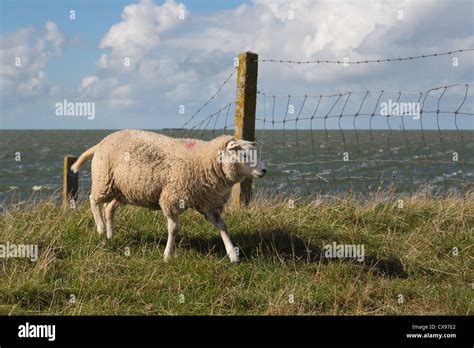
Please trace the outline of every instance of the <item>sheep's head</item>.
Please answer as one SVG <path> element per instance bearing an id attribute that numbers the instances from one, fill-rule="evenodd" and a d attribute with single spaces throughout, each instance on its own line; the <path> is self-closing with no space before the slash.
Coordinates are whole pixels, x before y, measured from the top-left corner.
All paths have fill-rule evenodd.
<path id="1" fill-rule="evenodd" d="M 219 153 L 219 158 L 222 164 L 222 167 L 227 176 L 236 181 L 241 181 L 246 178 L 256 177 L 260 178 L 264 176 L 266 172 L 266 165 L 259 159 L 257 151 L 256 143 L 254 142 L 233 139 L 228 142 L 226 146 L 226 150 Z"/>

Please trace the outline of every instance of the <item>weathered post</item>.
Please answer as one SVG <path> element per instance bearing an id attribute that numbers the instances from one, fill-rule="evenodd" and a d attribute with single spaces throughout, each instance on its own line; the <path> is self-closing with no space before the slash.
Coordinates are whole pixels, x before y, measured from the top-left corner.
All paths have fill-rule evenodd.
<path id="1" fill-rule="evenodd" d="M 63 207 L 75 208 L 76 206 L 78 190 L 78 174 L 72 172 L 70 168 L 73 163 L 79 158 L 75 156 L 64 156 L 63 175 L 63 198 L 62 203 Z"/>
<path id="2" fill-rule="evenodd" d="M 239 55 L 237 77 L 237 93 L 235 123 L 235 131 L 234 136 L 238 139 L 242 139 L 250 141 L 255 141 L 255 124 L 256 102 L 257 86 L 258 64 L 258 55 L 251 52 L 244 52 Z M 232 190 L 231 203 L 232 207 L 237 207 L 241 204 L 249 204 L 252 193 L 252 179 L 246 179 L 241 183 L 234 186 Z"/>

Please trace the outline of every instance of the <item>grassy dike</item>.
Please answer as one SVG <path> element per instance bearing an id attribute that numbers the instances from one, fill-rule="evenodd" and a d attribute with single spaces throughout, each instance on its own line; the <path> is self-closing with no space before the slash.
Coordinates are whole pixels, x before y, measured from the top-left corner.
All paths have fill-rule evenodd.
<path id="1" fill-rule="evenodd" d="M 284 199 L 256 199 L 249 207 L 226 211 L 224 217 L 234 242 L 240 249 L 241 263 L 236 265 L 229 262 L 217 231 L 197 213 L 189 211 L 182 216 L 176 256 L 170 263 L 163 263 L 162 255 L 166 241 L 166 223 L 161 213 L 133 207 L 119 207 L 116 216 L 116 235 L 110 242 L 96 233 L 88 205 L 84 204 L 74 210 L 64 210 L 51 203 L 43 203 L 28 209 L 13 208 L 0 215 L 0 243 L 35 244 L 39 245 L 39 258 L 36 262 L 13 258 L 0 259 L 0 314 L 120 315 L 308 315 L 459 314 L 472 315 L 474 287 L 474 236 L 474 196 L 467 198 L 405 198 L 401 209 L 396 199 L 357 202 L 349 199 L 306 202 L 297 199 L 292 209 Z M 323 245 L 334 243 L 364 244 L 365 256 L 363 263 L 348 259 L 329 259 L 324 257 Z"/>

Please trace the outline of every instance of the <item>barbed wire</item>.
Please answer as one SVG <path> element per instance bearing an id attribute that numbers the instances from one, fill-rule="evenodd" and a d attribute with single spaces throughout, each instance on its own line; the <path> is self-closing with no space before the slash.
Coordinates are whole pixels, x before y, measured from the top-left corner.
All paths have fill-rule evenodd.
<path id="1" fill-rule="evenodd" d="M 226 78 L 219 86 L 215 93 L 207 100 L 202 104 L 202 106 L 197 109 L 196 110 L 188 120 L 179 128 L 184 129 L 185 129 L 188 124 L 208 105 L 211 101 L 215 99 L 217 95 L 221 92 L 224 87 L 231 79 L 234 75 L 237 70 L 236 66 L 232 71 Z"/>
<path id="2" fill-rule="evenodd" d="M 462 49 L 445 52 L 412 56 L 393 58 L 386 58 L 363 60 L 351 61 L 346 58 L 342 60 L 308 60 L 304 61 L 296 60 L 266 59 L 258 59 L 257 62 L 268 63 L 276 63 L 299 64 L 352 64 L 363 64 L 376 63 L 397 62 L 413 60 L 435 57 L 450 55 L 458 53 L 463 53 L 467 52 L 474 51 L 474 48 L 465 48 L 467 49 Z"/>
<path id="3" fill-rule="evenodd" d="M 257 90 L 257 94 L 265 95 L 272 97 L 287 97 L 291 96 L 293 98 L 302 98 L 306 97 L 311 98 L 318 98 L 322 97 L 326 98 L 331 97 L 345 96 L 353 94 L 383 93 L 388 93 L 393 94 L 398 93 L 419 95 L 427 92 L 432 91 L 459 86 L 474 86 L 474 83 L 466 83 L 462 84 L 460 83 L 457 83 L 444 86 L 432 87 L 423 91 L 413 91 L 381 90 L 353 90 L 336 93 L 328 94 L 306 94 L 302 95 L 284 94 L 269 94 L 261 90 Z"/>
<path id="4" fill-rule="evenodd" d="M 227 130 L 231 127 L 228 123 L 228 116 L 231 108 L 236 102 L 231 102 L 220 108 L 216 111 L 210 114 L 205 117 L 199 122 L 193 126 L 187 129 L 185 129 L 186 133 L 181 136 L 188 137 L 192 137 L 199 136 L 201 139 L 204 138 L 204 131 L 209 130 L 208 126 L 214 118 L 213 126 L 211 132 L 210 136 L 215 136 L 217 130 L 223 130 L 227 134 Z M 225 122 L 222 128 L 217 128 L 217 123 L 219 119 L 222 114 L 225 114 Z M 199 134 L 200 130 L 202 132 Z"/>

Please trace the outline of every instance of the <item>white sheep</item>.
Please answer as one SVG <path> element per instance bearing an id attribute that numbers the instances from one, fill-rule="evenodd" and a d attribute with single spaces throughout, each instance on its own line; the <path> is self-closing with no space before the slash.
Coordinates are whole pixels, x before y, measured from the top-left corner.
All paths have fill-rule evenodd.
<path id="1" fill-rule="evenodd" d="M 239 261 L 221 215 L 224 205 L 229 199 L 232 187 L 246 178 L 263 177 L 266 172 L 265 164 L 258 160 L 255 143 L 236 139 L 232 136 L 224 135 L 207 142 L 202 140 L 174 138 L 151 132 L 136 130 L 123 130 L 108 135 L 98 144 L 83 153 L 70 168 L 76 174 L 87 159 L 93 157 L 91 167 L 92 185 L 90 199 L 91 209 L 99 234 L 104 232 L 104 219 L 108 238 L 113 237 L 113 224 L 114 212 L 119 204 L 129 204 L 154 209 L 161 209 L 168 220 L 168 238 L 164 254 L 165 261 L 169 260 L 173 253 L 175 236 L 178 229 L 178 217 L 185 209 L 192 208 L 201 213 L 219 229 L 228 255 L 232 262 Z"/>

